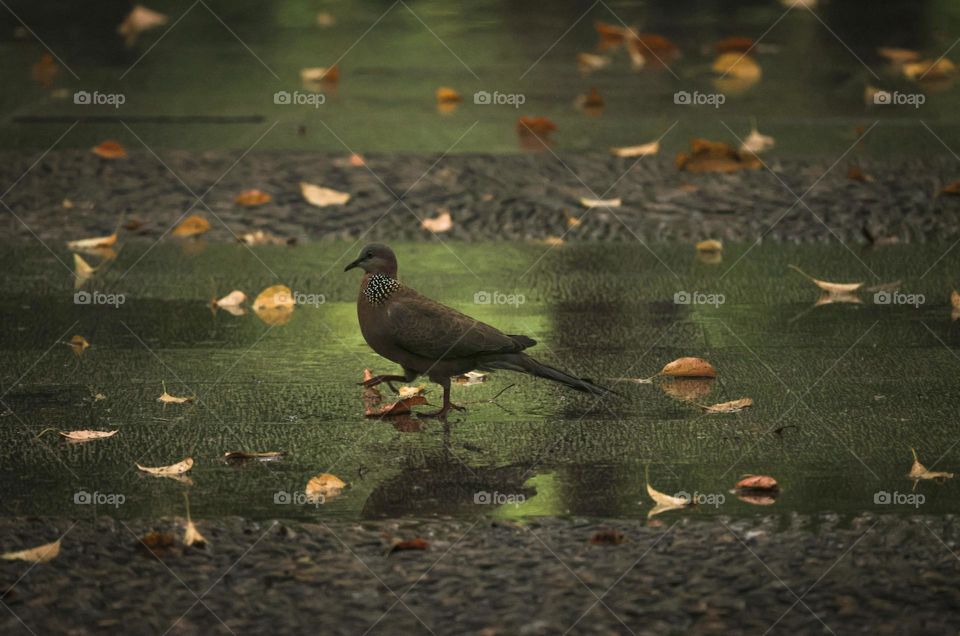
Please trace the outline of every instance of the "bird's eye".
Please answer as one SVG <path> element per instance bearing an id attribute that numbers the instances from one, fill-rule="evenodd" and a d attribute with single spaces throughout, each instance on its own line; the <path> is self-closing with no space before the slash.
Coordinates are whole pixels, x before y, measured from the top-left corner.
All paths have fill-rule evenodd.
<path id="1" fill-rule="evenodd" d="M 373 254 L 372 251 L 368 251 L 365 256 L 367 258 L 372 258 Z"/>

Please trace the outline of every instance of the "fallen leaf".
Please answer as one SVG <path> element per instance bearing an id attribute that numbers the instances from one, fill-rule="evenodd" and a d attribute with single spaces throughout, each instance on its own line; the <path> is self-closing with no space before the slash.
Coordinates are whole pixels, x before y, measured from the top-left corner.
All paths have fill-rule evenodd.
<path id="1" fill-rule="evenodd" d="M 287 323 L 292 317 L 295 305 L 293 294 L 289 287 L 280 284 L 268 287 L 261 292 L 253 302 L 252 307 L 255 314 L 267 325 L 280 326 Z"/>
<path id="2" fill-rule="evenodd" d="M 51 88 L 60 72 L 60 68 L 53 56 L 49 53 L 44 53 L 37 62 L 35 62 L 31 68 L 31 74 L 34 81 L 45 88 Z"/>
<path id="3" fill-rule="evenodd" d="M 171 476 L 184 474 L 192 468 L 194 461 L 192 458 L 188 457 L 177 463 L 168 466 L 150 467 L 143 466 L 138 463 L 135 464 L 138 469 L 149 474 L 160 476 Z"/>
<path id="4" fill-rule="evenodd" d="M 433 218 L 423 219 L 420 226 L 424 229 L 434 233 L 440 233 L 449 231 L 453 226 L 452 217 L 449 211 L 442 211 L 439 215 Z"/>
<path id="5" fill-rule="evenodd" d="M 87 341 L 82 335 L 73 335 L 67 344 L 79 358 L 91 344 Z"/>
<path id="6" fill-rule="evenodd" d="M 743 409 L 753 405 L 753 400 L 750 398 L 743 398 L 731 401 L 708 406 L 702 406 L 707 413 L 736 413 L 742 411 Z"/>
<path id="7" fill-rule="evenodd" d="M 765 475 L 745 475 L 735 484 L 735 488 L 739 491 L 775 491 L 779 489 L 778 482 L 772 477 Z"/>
<path id="8" fill-rule="evenodd" d="M 612 529 L 603 529 L 594 533 L 591 537 L 589 543 L 593 545 L 619 545 L 623 543 L 625 539 L 624 535 L 619 531 Z"/>
<path id="9" fill-rule="evenodd" d="M 126 46 L 132 46 L 136 41 L 141 33 L 165 24 L 170 20 L 167 15 L 152 10 L 141 5 L 135 5 L 131 11 L 124 19 L 117 28 L 117 33 L 123 36 Z"/>
<path id="10" fill-rule="evenodd" d="M 692 500 L 685 498 L 671 496 L 656 490 L 648 482 L 646 486 L 648 494 L 656 504 L 648 513 L 648 519 L 664 512 L 688 507 L 693 504 Z"/>
<path id="11" fill-rule="evenodd" d="M 561 246 L 565 244 L 565 240 L 561 237 L 555 236 L 549 236 L 543 239 L 543 243 L 549 246 Z"/>
<path id="12" fill-rule="evenodd" d="M 228 462 L 239 462 L 251 460 L 264 461 L 273 461 L 281 459 L 286 455 L 286 451 L 253 452 L 241 451 L 224 452 L 224 460 Z"/>
<path id="13" fill-rule="evenodd" d="M 427 403 L 426 398 L 420 395 L 413 396 L 389 403 L 379 408 L 367 408 L 365 412 L 365 417 L 381 417 L 397 415 L 409 413 L 412 406 L 422 405 Z"/>
<path id="14" fill-rule="evenodd" d="M 72 250 L 78 251 L 93 250 L 108 247 L 114 245 L 118 238 L 116 232 L 108 236 L 83 239 L 67 242 L 67 247 Z"/>
<path id="15" fill-rule="evenodd" d="M 913 459 L 913 464 L 907 478 L 915 480 L 919 480 L 948 479 L 953 478 L 954 474 L 949 472 L 931 471 L 926 468 L 919 460 L 915 449 L 911 448 Z"/>
<path id="16" fill-rule="evenodd" d="M 50 561 L 58 555 L 60 551 L 60 541 L 59 539 L 54 542 L 28 549 L 0 554 L 0 559 L 9 560 L 20 560 L 35 563 L 42 563 Z"/>
<path id="17" fill-rule="evenodd" d="M 581 205 L 587 208 L 601 207 L 608 208 L 620 207 L 622 204 L 622 198 L 607 199 L 605 200 L 601 199 L 581 198 L 580 200 Z"/>
<path id="18" fill-rule="evenodd" d="M 913 62 L 920 59 L 920 53 L 910 49 L 894 47 L 879 47 L 876 52 L 894 65 L 901 65 L 909 62 Z"/>
<path id="19" fill-rule="evenodd" d="M 235 197 L 235 203 L 247 207 L 253 207 L 262 205 L 271 201 L 272 197 L 271 195 L 258 189 L 250 189 L 242 192 Z"/>
<path id="20" fill-rule="evenodd" d="M 476 385 L 485 382 L 488 374 L 476 371 L 470 371 L 466 373 L 452 378 L 455 383 L 465 385 Z"/>
<path id="21" fill-rule="evenodd" d="M 221 298 L 212 302 L 213 306 L 220 308 L 224 308 L 237 307 L 243 304 L 248 299 L 245 293 L 239 290 L 235 290 Z"/>
<path id="22" fill-rule="evenodd" d="M 949 59 L 943 57 L 936 60 L 925 60 L 902 64 L 902 70 L 903 74 L 908 80 L 922 81 L 920 80 L 933 81 L 947 79 L 955 75 L 957 71 L 956 65 Z"/>
<path id="23" fill-rule="evenodd" d="M 117 159 L 127 157 L 127 153 L 124 147 L 119 142 L 111 140 L 107 140 L 92 148 L 91 151 L 96 155 L 104 159 Z"/>
<path id="24" fill-rule="evenodd" d="M 624 157 L 634 157 L 654 155 L 659 153 L 661 143 L 657 140 L 644 144 L 634 146 L 620 147 L 614 147 L 610 148 L 610 152 L 615 156 Z"/>
<path id="25" fill-rule="evenodd" d="M 582 52 L 577 54 L 577 62 L 579 70 L 585 73 L 590 72 L 604 68 L 609 65 L 611 60 L 606 56 Z"/>
<path id="26" fill-rule="evenodd" d="M 352 196 L 348 193 L 340 192 L 333 189 L 315 185 L 305 182 L 300 182 L 301 193 L 305 200 L 312 205 L 319 207 L 324 207 L 332 205 L 342 205 L 347 203 Z"/>
<path id="27" fill-rule="evenodd" d="M 666 394 L 671 397 L 685 402 L 698 403 L 710 394 L 714 386 L 714 380 L 711 378 L 699 379 L 701 378 L 674 378 L 670 381 L 657 383 L 657 386 Z"/>
<path id="28" fill-rule="evenodd" d="M 521 136 L 526 135 L 532 135 L 538 137 L 546 137 L 558 128 L 551 120 L 546 117 L 529 117 L 525 116 L 518 119 L 516 129 Z"/>
<path id="29" fill-rule="evenodd" d="M 172 235 L 180 237 L 187 237 L 199 235 L 205 233 L 211 229 L 210 223 L 203 217 L 199 215 L 190 215 L 181 221 L 172 231 Z"/>
<path id="30" fill-rule="evenodd" d="M 588 114 L 599 114 L 604 106 L 604 99 L 595 87 L 590 89 L 588 93 L 578 96 L 575 102 L 576 106 L 588 112 Z"/>
<path id="31" fill-rule="evenodd" d="M 165 382 L 163 385 L 163 394 L 156 400 L 165 404 L 170 403 L 177 404 L 181 404 L 191 402 L 194 400 L 194 397 L 176 397 L 168 394 L 165 388 Z"/>
<path id="32" fill-rule="evenodd" d="M 114 435 L 118 432 L 118 428 L 117 430 L 107 431 L 86 430 L 62 431 L 58 434 L 69 440 L 77 442 L 84 442 L 112 437 Z"/>
<path id="33" fill-rule="evenodd" d="M 462 102 L 462 97 L 459 92 L 452 88 L 448 87 L 441 87 L 436 89 L 435 96 L 438 104 L 454 104 Z"/>
<path id="34" fill-rule="evenodd" d="M 184 492 L 184 497 L 186 504 L 186 524 L 184 529 L 183 542 L 188 547 L 196 545 L 201 546 L 205 546 L 207 542 L 206 538 L 198 530 L 192 520 L 190 512 L 188 495 Z"/>
<path id="35" fill-rule="evenodd" d="M 796 271 L 825 291 L 831 294 L 840 295 L 848 295 L 858 290 L 863 286 L 864 282 L 850 283 L 833 283 L 813 278 L 801 270 L 796 266 L 791 264 L 787 266 Z"/>
<path id="36" fill-rule="evenodd" d="M 645 33 L 636 34 L 633 30 L 629 30 L 629 36 L 626 41 L 627 48 L 630 55 L 631 61 L 635 68 L 643 67 L 648 63 L 665 66 L 665 62 L 679 56 L 679 48 L 667 38 L 659 34 Z M 639 61 L 642 56 L 643 62 Z"/>
<path id="37" fill-rule="evenodd" d="M 401 399 L 408 398 L 423 394 L 424 390 L 424 386 L 401 386 L 398 391 L 398 394 Z"/>
<path id="38" fill-rule="evenodd" d="M 847 178 L 851 180 L 863 182 L 872 182 L 874 179 L 868 175 L 865 174 L 860 167 L 855 165 L 851 165 L 847 173 Z"/>
<path id="39" fill-rule="evenodd" d="M 953 195 L 960 195 L 960 180 L 949 183 L 940 190 L 940 193 L 944 194 Z"/>
<path id="40" fill-rule="evenodd" d="M 333 26 L 336 22 L 335 17 L 328 12 L 319 12 L 316 16 L 315 22 L 319 26 L 324 27 L 328 27 Z"/>
<path id="41" fill-rule="evenodd" d="M 139 539 L 138 548 L 143 551 L 159 558 L 165 557 L 171 553 L 176 551 L 174 537 L 171 533 L 154 531 L 148 533 Z"/>
<path id="42" fill-rule="evenodd" d="M 678 153 L 675 162 L 678 169 L 696 173 L 716 172 L 721 173 L 730 173 L 745 169 L 757 169 L 763 165 L 753 153 L 743 152 L 723 142 L 715 142 L 698 138 L 690 142 L 691 150 L 689 154 L 684 152 Z"/>
<path id="43" fill-rule="evenodd" d="M 731 53 L 745 54 L 754 48 L 755 42 L 752 38 L 739 36 L 730 36 L 719 41 L 713 46 L 717 54 Z"/>
<path id="44" fill-rule="evenodd" d="M 659 373 L 658 375 L 672 377 L 686 377 L 709 378 L 714 378 L 718 375 L 715 369 L 708 361 L 695 357 L 683 357 L 666 364 Z"/>
<path id="45" fill-rule="evenodd" d="M 596 20 L 594 27 L 600 37 L 599 48 L 603 50 L 620 46 L 631 36 L 631 31 L 627 28 L 619 25 L 607 24 Z"/>
<path id="46" fill-rule="evenodd" d="M 310 479 L 305 488 L 304 493 L 309 501 L 322 503 L 326 500 L 339 496 L 347 484 L 337 476 L 329 473 L 322 473 Z"/>
<path id="47" fill-rule="evenodd" d="M 695 248 L 698 252 L 719 252 L 723 250 L 723 246 L 721 241 L 714 239 L 708 239 L 696 243 Z"/>
<path id="48" fill-rule="evenodd" d="M 758 154 L 770 148 L 774 147 L 775 143 L 775 139 L 771 136 L 761 134 L 754 126 L 748 136 L 743 141 L 740 147 L 740 151 L 754 154 Z"/>
<path id="49" fill-rule="evenodd" d="M 265 245 L 290 245 L 295 243 L 295 239 L 285 239 L 262 230 L 258 230 L 244 234 L 239 237 L 239 242 L 250 246 Z"/>
<path id="50" fill-rule="evenodd" d="M 331 67 L 313 67 L 301 69 L 300 74 L 303 82 L 308 84 L 322 82 L 330 84 L 338 83 L 340 76 L 340 72 L 336 65 Z"/>
<path id="51" fill-rule="evenodd" d="M 727 52 L 718 56 L 712 65 L 712 70 L 717 73 L 723 75 L 730 76 L 737 79 L 757 82 L 762 76 L 762 70 L 755 60 L 751 57 L 745 54 L 734 52 Z"/>
<path id="52" fill-rule="evenodd" d="M 952 308 L 960 310 L 960 292 L 954 290 L 951 292 L 950 299 Z"/>
<path id="53" fill-rule="evenodd" d="M 416 538 L 409 540 L 397 540 L 392 543 L 388 553 L 391 553 L 399 551 L 412 550 L 427 550 L 430 544 L 425 540 L 421 538 Z"/>
<path id="54" fill-rule="evenodd" d="M 78 254 L 74 254 L 75 289 L 79 289 L 95 274 L 96 269 L 91 266 Z"/>

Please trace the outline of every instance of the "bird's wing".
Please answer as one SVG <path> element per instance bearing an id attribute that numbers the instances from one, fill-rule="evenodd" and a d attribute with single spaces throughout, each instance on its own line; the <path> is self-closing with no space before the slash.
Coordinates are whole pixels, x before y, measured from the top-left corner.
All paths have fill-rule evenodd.
<path id="1" fill-rule="evenodd" d="M 387 314 L 394 342 L 403 349 L 418 356 L 435 360 L 466 358 L 481 354 L 494 353 L 508 353 L 522 350 L 526 345 L 488 325 L 410 290 L 406 289 L 390 298 Z"/>

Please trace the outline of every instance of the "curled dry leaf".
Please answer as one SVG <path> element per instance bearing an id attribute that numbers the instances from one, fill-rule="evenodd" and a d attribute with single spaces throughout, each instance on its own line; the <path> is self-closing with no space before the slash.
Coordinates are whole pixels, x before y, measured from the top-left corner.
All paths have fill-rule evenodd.
<path id="1" fill-rule="evenodd" d="M 210 223 L 203 217 L 199 215 L 190 215 L 179 223 L 172 232 L 172 235 L 180 237 L 187 237 L 199 235 L 208 232 L 211 228 Z"/>
<path id="2" fill-rule="evenodd" d="M 214 300 L 212 304 L 216 307 L 225 309 L 230 308 L 236 308 L 243 304 L 248 299 L 245 293 L 239 290 L 235 290 L 220 299 Z"/>
<path id="3" fill-rule="evenodd" d="M 622 198 L 604 199 L 599 199 L 583 198 L 583 197 L 579 199 L 582 206 L 589 208 L 599 207 L 608 208 L 620 207 L 622 204 Z"/>
<path id="4" fill-rule="evenodd" d="M 761 134 L 756 128 L 752 128 L 750 134 L 743 141 L 740 148 L 742 152 L 757 154 L 774 147 L 775 143 L 775 139 L 771 136 Z"/>
<path id="5" fill-rule="evenodd" d="M 339 496 L 347 484 L 337 476 L 327 473 L 322 473 L 310 479 L 306 485 L 304 492 L 309 501 L 322 503 L 327 499 Z"/>
<path id="6" fill-rule="evenodd" d="M 185 397 L 179 397 L 171 395 L 167 392 L 164 385 L 164 389 L 162 395 L 158 397 L 157 401 L 165 404 L 180 404 L 192 402 L 195 398 L 193 396 Z"/>
<path id="7" fill-rule="evenodd" d="M 97 270 L 78 254 L 74 254 L 74 264 L 75 288 L 78 289 L 82 287 L 95 273 Z"/>
<path id="8" fill-rule="evenodd" d="M 716 378 L 717 374 L 715 368 L 707 361 L 703 359 L 695 357 L 684 357 L 673 361 L 665 365 L 658 375 L 672 377 Z"/>
<path id="9" fill-rule="evenodd" d="M 335 65 L 331 67 L 315 67 L 303 68 L 300 72 L 301 80 L 306 84 L 321 82 L 330 84 L 334 84 L 338 82 L 340 78 L 339 68 Z"/>
<path id="10" fill-rule="evenodd" d="M 762 164 L 754 153 L 743 152 L 723 142 L 715 142 L 698 138 L 690 141 L 691 153 L 679 152 L 674 163 L 678 169 L 694 173 L 730 173 L 745 169 L 758 169 Z"/>
<path id="11" fill-rule="evenodd" d="M 466 372 L 468 373 L 453 377 L 453 381 L 458 384 L 467 385 L 473 385 L 485 382 L 487 378 L 487 374 L 482 372 L 474 371 Z"/>
<path id="12" fill-rule="evenodd" d="M 539 137 L 546 137 L 558 128 L 551 120 L 546 117 L 531 117 L 525 116 L 519 118 L 516 127 L 518 133 L 522 136 L 527 135 L 531 135 Z"/>
<path id="13" fill-rule="evenodd" d="M 398 396 L 402 399 L 408 398 L 423 394 L 424 390 L 424 386 L 401 386 L 398 391 Z"/>
<path id="14" fill-rule="evenodd" d="M 117 33 L 123 36 L 126 46 L 132 46 L 136 41 L 141 33 L 163 25 L 167 23 L 169 19 L 167 15 L 152 10 L 141 5 L 135 5 L 131 11 L 117 27 Z"/>
<path id="15" fill-rule="evenodd" d="M 236 196 L 235 203 L 246 207 L 253 207 L 262 205 L 271 201 L 272 197 L 271 195 L 258 189 L 250 189 L 242 192 Z"/>
<path id="16" fill-rule="evenodd" d="M 954 477 L 953 473 L 928 470 L 919 460 L 915 449 L 911 448 L 911 452 L 913 456 L 913 464 L 907 478 L 915 480 L 949 479 Z"/>
<path id="17" fill-rule="evenodd" d="M 455 104 L 462 101 L 462 97 L 459 92 L 452 88 L 448 87 L 441 87 L 436 89 L 435 96 L 438 104 Z"/>
<path id="18" fill-rule="evenodd" d="M 160 476 L 172 476 L 181 475 L 187 472 L 192 468 L 194 461 L 192 458 L 188 457 L 183 460 L 172 465 L 156 467 L 149 467 L 143 466 L 138 463 L 135 464 L 138 469 L 149 474 Z"/>
<path id="19" fill-rule="evenodd" d="M 36 563 L 42 563 L 50 561 L 59 554 L 61 544 L 59 539 L 54 542 L 28 549 L 0 554 L 0 559 L 9 560 L 18 560 Z"/>
<path id="20" fill-rule="evenodd" d="M 913 62 L 920 59 L 920 53 L 914 50 L 904 48 L 892 47 L 878 47 L 877 53 L 894 65 L 901 65 L 909 62 Z"/>
<path id="21" fill-rule="evenodd" d="M 751 57 L 745 54 L 734 52 L 727 52 L 718 56 L 712 65 L 712 70 L 719 74 L 729 76 L 737 79 L 757 82 L 762 76 L 762 71 L 758 63 Z"/>
<path id="22" fill-rule="evenodd" d="M 707 413 L 735 413 L 753 405 L 753 400 L 750 398 L 743 398 L 731 401 L 708 406 L 702 406 Z"/>
<path id="23" fill-rule="evenodd" d="M 389 550 L 388 553 L 410 550 L 427 550 L 430 544 L 425 540 L 421 538 L 415 538 L 408 540 L 397 540 L 393 541 Z"/>
<path id="24" fill-rule="evenodd" d="M 124 147 L 119 142 L 111 140 L 107 140 L 92 148 L 91 151 L 96 155 L 104 159 L 117 159 L 127 157 L 127 153 Z"/>
<path id="25" fill-rule="evenodd" d="M 577 54 L 577 62 L 579 70 L 584 73 L 602 69 L 609 65 L 611 58 L 601 55 L 581 52 Z"/>
<path id="26" fill-rule="evenodd" d="M 838 295 L 848 295 L 858 290 L 863 286 L 864 282 L 850 283 L 834 283 L 814 278 L 804 272 L 798 267 L 792 264 L 787 266 L 796 271 L 825 291 L 831 294 Z"/>
<path id="27" fill-rule="evenodd" d="M 659 153 L 660 149 L 660 143 L 658 140 L 643 144 L 634 146 L 620 147 L 611 147 L 610 151 L 614 156 L 623 157 L 636 157 L 654 155 Z"/>
<path id="28" fill-rule="evenodd" d="M 772 477 L 765 475 L 753 475 L 749 474 L 744 476 L 735 484 L 735 488 L 739 491 L 775 491 L 779 489 L 778 482 Z"/>
<path id="29" fill-rule="evenodd" d="M 307 202 L 317 207 L 324 207 L 332 205 L 343 205 L 347 203 L 352 196 L 348 193 L 340 192 L 332 189 L 304 182 L 300 182 L 300 186 L 302 195 Z"/>
<path id="30" fill-rule="evenodd" d="M 434 233 L 440 233 L 450 231 L 453 227 L 452 217 L 449 211 L 444 210 L 437 216 L 433 218 L 423 219 L 420 226 L 424 229 Z"/>
<path id="31" fill-rule="evenodd" d="M 233 451 L 224 453 L 224 460 L 228 462 L 240 462 L 252 460 L 262 461 L 266 462 L 279 460 L 286 455 L 286 451 L 251 452 L 247 451 Z"/>
<path id="32" fill-rule="evenodd" d="M 698 252 L 720 252 L 724 249 L 721 241 L 714 239 L 708 239 L 696 243 L 695 248 Z"/>
<path id="33" fill-rule="evenodd" d="M 671 496 L 656 490 L 648 482 L 646 486 L 648 494 L 656 504 L 648 513 L 648 519 L 667 511 L 688 507 L 693 504 L 692 499 L 681 497 Z"/>
<path id="34" fill-rule="evenodd" d="M 109 247 L 115 244 L 118 238 L 117 234 L 114 233 L 108 236 L 83 239 L 67 242 L 68 249 L 79 251 L 97 250 L 103 248 Z"/>
<path id="35" fill-rule="evenodd" d="M 368 407 L 365 411 L 365 417 L 383 417 L 410 413 L 411 407 L 419 405 L 426 404 L 427 400 L 421 395 L 415 395 L 413 396 L 389 403 L 379 408 Z"/>
<path id="36" fill-rule="evenodd" d="M 910 80 L 919 81 L 923 80 L 932 81 L 947 79 L 957 74 L 957 66 L 949 59 L 943 57 L 936 60 L 925 60 L 903 64 L 901 68 L 904 76 Z"/>
<path id="37" fill-rule="evenodd" d="M 112 437 L 114 435 L 118 432 L 118 428 L 117 430 L 107 431 L 84 430 L 66 431 L 59 431 L 59 435 L 71 441 L 78 442 L 85 442 Z"/>
<path id="38" fill-rule="evenodd" d="M 81 356 L 90 345 L 88 341 L 82 335 L 75 335 L 66 343 L 77 356 Z"/>

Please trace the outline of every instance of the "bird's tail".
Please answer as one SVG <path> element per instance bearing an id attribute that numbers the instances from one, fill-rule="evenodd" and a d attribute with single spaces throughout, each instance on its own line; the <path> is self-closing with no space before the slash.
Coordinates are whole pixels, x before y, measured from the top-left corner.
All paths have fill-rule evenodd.
<path id="1" fill-rule="evenodd" d="M 479 366 L 480 370 L 507 370 L 524 373 L 558 382 L 576 390 L 597 395 L 603 395 L 616 394 L 612 390 L 596 385 L 589 380 L 575 377 L 555 368 L 539 362 L 523 353 L 503 354 L 482 359 Z"/>

